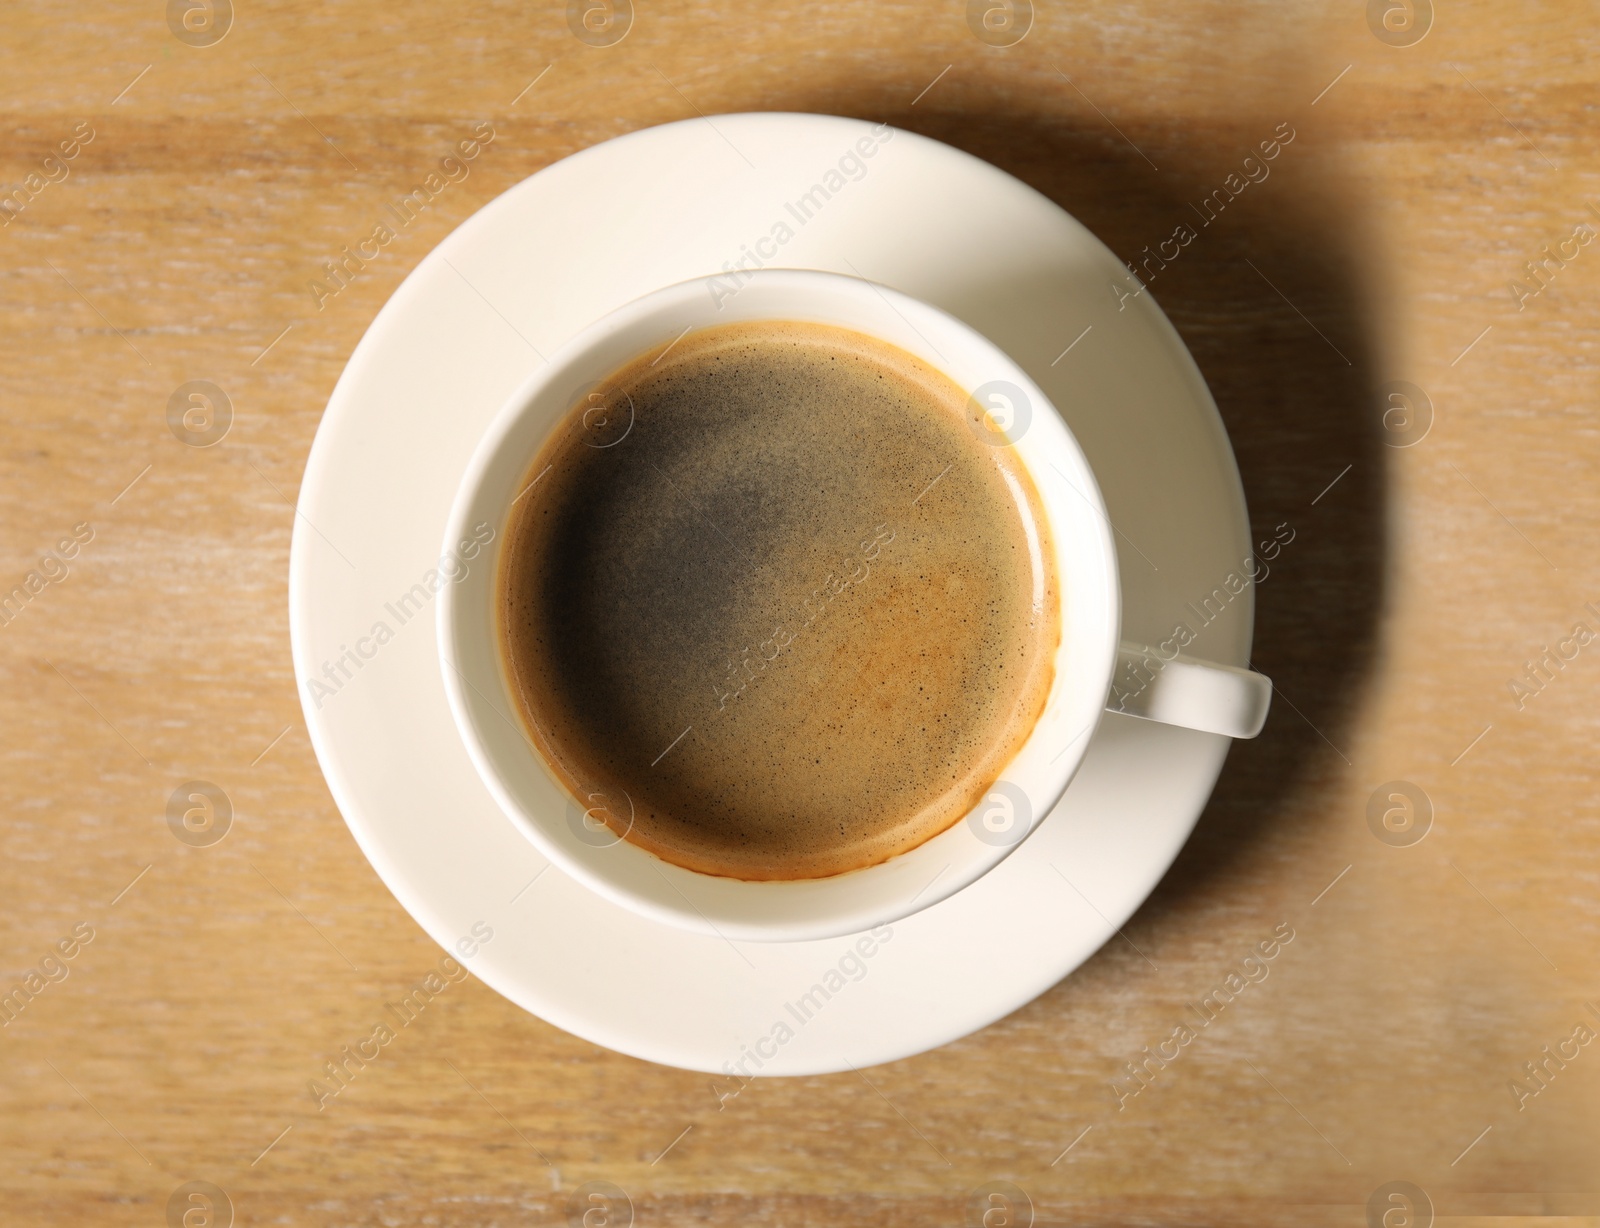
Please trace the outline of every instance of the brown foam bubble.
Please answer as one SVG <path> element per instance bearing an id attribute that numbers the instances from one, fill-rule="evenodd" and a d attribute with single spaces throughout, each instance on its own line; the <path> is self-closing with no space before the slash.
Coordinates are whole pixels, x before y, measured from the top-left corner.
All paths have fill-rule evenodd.
<path id="1" fill-rule="evenodd" d="M 966 815 L 1019 749 L 1044 707 L 1060 635 L 1057 580 L 1038 494 L 1011 449 L 988 446 L 971 428 L 968 394 L 918 359 L 876 339 L 826 325 L 765 321 L 700 330 L 632 362 L 572 411 L 535 458 L 508 519 L 499 569 L 499 629 L 504 661 L 535 745 L 572 793 L 636 844 L 688 869 L 749 880 L 817 878 L 871 865 L 916 846 Z"/>

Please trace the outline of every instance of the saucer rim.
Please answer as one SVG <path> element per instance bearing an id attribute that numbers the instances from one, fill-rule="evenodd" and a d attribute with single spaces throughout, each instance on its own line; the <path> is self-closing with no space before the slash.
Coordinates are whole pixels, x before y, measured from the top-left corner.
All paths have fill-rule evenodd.
<path id="1" fill-rule="evenodd" d="M 331 395 L 307 459 L 291 546 L 289 594 L 291 643 L 298 680 L 313 675 L 310 641 L 313 597 L 308 588 L 313 542 L 306 514 L 329 487 L 333 440 L 346 404 L 355 398 L 379 347 L 376 339 L 427 294 L 441 262 L 469 244 L 473 231 L 526 199 L 528 186 L 548 172 L 601 158 L 603 151 L 674 139 L 706 121 L 691 119 L 639 130 L 585 149 L 530 176 L 483 206 L 419 261 L 379 311 L 350 358 Z M 1106 918 L 1110 927 L 1074 949 L 1064 960 L 1016 977 L 1003 992 L 989 992 L 981 1009 L 952 1007 L 941 1026 L 909 1040 L 855 1037 L 855 1062 L 839 1054 L 817 1055 L 788 1063 L 774 1073 L 797 1075 L 822 1073 L 896 1060 L 951 1042 L 1009 1014 L 1067 976 L 1105 942 L 1148 895 L 1180 851 L 1212 791 L 1230 742 L 1221 736 L 1172 731 L 1185 735 L 1192 797 L 1167 846 L 1146 857 L 1129 906 Z M 657 1036 L 616 1017 L 586 1014 L 546 985 L 520 981 L 497 960 L 469 965 L 490 986 L 525 1009 L 579 1037 L 643 1059 L 689 1069 L 717 1072 L 702 1049 L 680 1037 Z M 359 847 L 403 907 L 445 949 L 455 955 L 441 904 L 418 886 L 385 846 L 383 818 L 368 814 L 341 765 L 335 732 L 318 716 L 305 689 L 297 686 L 310 738 L 330 791 Z M 897 129 L 894 134 L 953 176 L 970 175 L 975 168 L 1003 192 L 1034 196 L 1095 246 L 1105 247 L 1083 226 L 1028 185 L 967 153 L 910 132 Z M 1207 413 L 1226 444 L 1219 415 L 1193 359 L 1164 313 L 1155 308 L 1149 319 L 1155 335 L 1181 369 L 1194 397 L 1185 411 Z M 782 122 L 869 130 L 868 121 L 790 112 L 716 116 L 720 126 Z M 1243 494 L 1231 445 L 1220 452 L 1231 479 L 1231 507 L 1218 509 L 1218 517 L 1245 524 Z M 1101 726 L 1144 725 L 1150 724 L 1108 713 Z M 1246 645 L 1253 613 L 1253 591 L 1242 608 Z M 815 950 L 815 942 L 769 944 Z M 1248 550 L 1248 537 L 1235 534 L 1235 544 Z M 1219 660 L 1248 655 L 1220 651 Z"/>

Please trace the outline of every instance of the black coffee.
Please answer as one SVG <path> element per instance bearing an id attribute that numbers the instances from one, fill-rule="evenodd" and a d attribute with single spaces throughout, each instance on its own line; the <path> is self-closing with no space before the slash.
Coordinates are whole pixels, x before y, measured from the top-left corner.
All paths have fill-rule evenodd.
<path id="1" fill-rule="evenodd" d="M 529 732 L 546 762 L 591 815 L 660 857 L 694 870 L 749 880 L 827 877 L 880 862 L 945 830 L 976 803 L 1026 739 L 1045 703 L 1060 635 L 1057 581 L 1037 492 L 1010 449 L 990 446 L 975 428 L 982 411 L 950 379 L 892 345 L 850 331 L 813 324 L 771 321 L 706 329 L 638 358 L 579 402 L 534 460 L 510 514 L 499 568 L 501 649 Z"/>

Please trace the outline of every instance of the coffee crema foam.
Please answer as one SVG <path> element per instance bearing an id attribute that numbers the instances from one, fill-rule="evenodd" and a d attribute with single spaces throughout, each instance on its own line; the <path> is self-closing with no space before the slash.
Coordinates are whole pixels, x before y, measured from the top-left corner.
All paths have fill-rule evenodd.
<path id="1" fill-rule="evenodd" d="M 1060 638 L 1060 596 L 1048 530 L 1035 487 L 1013 451 L 978 438 L 982 410 L 948 377 L 892 345 L 848 330 L 810 323 L 763 321 L 702 329 L 632 361 L 569 413 L 530 465 L 508 519 L 498 574 L 498 640 L 524 724 L 546 763 L 587 812 L 640 847 L 689 870 L 748 880 L 813 879 L 871 866 L 917 846 L 967 815 L 1022 746 L 1045 706 Z"/>

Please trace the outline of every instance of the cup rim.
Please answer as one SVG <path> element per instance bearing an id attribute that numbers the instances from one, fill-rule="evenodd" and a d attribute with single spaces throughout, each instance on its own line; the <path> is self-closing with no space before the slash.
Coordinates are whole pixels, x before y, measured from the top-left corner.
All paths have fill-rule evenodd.
<path id="1" fill-rule="evenodd" d="M 502 537 L 490 549 L 486 567 L 440 590 L 436 636 L 444 688 L 456 726 L 475 769 L 503 812 L 552 863 L 590 889 L 624 908 L 681 928 L 749 941 L 799 941 L 857 933 L 931 907 L 982 876 L 1012 853 L 1054 809 L 1081 764 L 1103 708 L 1115 664 L 1121 612 L 1115 545 L 1100 490 L 1081 447 L 1049 399 L 1016 361 L 969 324 L 933 305 L 858 276 L 817 270 L 763 268 L 738 274 L 734 315 L 688 325 L 703 327 L 735 319 L 812 320 L 840 325 L 837 314 L 818 313 L 817 302 L 888 308 L 927 344 L 919 347 L 883 334 L 894 329 L 843 323 L 916 354 L 972 392 L 973 382 L 952 370 L 915 323 L 933 328 L 1024 393 L 1034 408 L 1031 422 L 1009 445 L 1030 453 L 1043 447 L 1033 430 L 1043 430 L 1057 455 L 1050 464 L 1072 493 L 1047 492 L 1047 476 L 1023 454 L 1023 464 L 1046 506 L 1062 608 L 1062 635 L 1047 705 L 999 780 L 1027 757 L 1032 783 L 1022 833 L 999 844 L 978 834 L 976 809 L 941 832 L 887 861 L 827 878 L 755 882 L 708 875 L 680 867 L 620 838 L 602 850 L 578 839 L 568 817 L 551 813 L 550 796 L 534 803 L 524 794 L 530 764 L 571 808 L 577 805 L 523 729 L 495 639 L 490 635 L 500 706 L 458 667 L 474 631 L 481 633 L 481 592 L 492 610 Z M 731 277 L 725 273 L 686 279 L 636 298 L 583 327 L 508 397 L 478 442 L 457 489 L 446 528 L 445 549 L 467 536 L 494 502 L 485 485 L 514 469 L 516 482 L 568 407 L 559 397 L 566 382 L 578 386 L 587 361 L 601 379 L 653 345 L 672 340 L 697 297 L 708 298 L 721 314 Z M 1067 724 L 1079 731 L 1044 769 L 1036 763 L 1043 735 Z M 935 862 L 943 866 L 912 898 L 882 890 L 925 877 Z M 504 746 L 506 722 L 515 728 L 522 762 Z M 509 506 L 500 506 L 490 519 L 498 534 L 509 520 Z M 1078 546 L 1069 572 L 1063 556 L 1069 537 Z M 795 301 L 793 309 L 760 310 L 767 301 Z M 615 344 L 654 331 L 660 333 L 644 344 Z M 1065 694 L 1063 660 L 1071 668 L 1073 693 Z M 608 347 L 623 354 L 594 364 Z M 529 422 L 542 416 L 548 421 L 535 432 Z"/>

